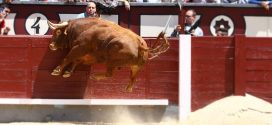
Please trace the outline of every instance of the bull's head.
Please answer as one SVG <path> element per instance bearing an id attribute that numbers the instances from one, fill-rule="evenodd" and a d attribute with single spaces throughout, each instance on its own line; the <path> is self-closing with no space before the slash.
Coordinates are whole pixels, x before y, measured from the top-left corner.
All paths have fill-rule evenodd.
<path id="1" fill-rule="evenodd" d="M 49 48 L 54 51 L 60 48 L 63 48 L 67 46 L 67 34 L 66 29 L 68 25 L 68 22 L 64 22 L 57 24 L 55 24 L 49 21 L 47 21 L 48 24 L 50 28 L 51 29 L 53 30 L 53 34 L 51 42 L 49 45 Z"/>

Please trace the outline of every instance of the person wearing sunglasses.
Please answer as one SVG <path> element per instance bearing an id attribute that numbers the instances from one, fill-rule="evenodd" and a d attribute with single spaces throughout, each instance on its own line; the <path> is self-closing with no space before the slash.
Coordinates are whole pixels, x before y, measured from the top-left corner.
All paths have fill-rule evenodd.
<path id="1" fill-rule="evenodd" d="M 196 22 L 196 14 L 195 10 L 191 9 L 190 9 L 186 11 L 185 17 L 184 34 L 189 34 L 193 36 L 203 36 L 203 32 L 201 28 L 199 27 L 200 23 L 200 20 L 197 20 Z M 182 29 L 181 25 L 177 25 L 171 34 L 171 37 L 177 37 L 182 33 Z"/>
<path id="2" fill-rule="evenodd" d="M 185 23 L 184 30 L 185 34 L 191 34 L 193 36 L 203 36 L 204 34 L 203 35 L 203 30 L 199 27 L 200 21 L 201 20 L 196 20 L 196 11 L 192 9 L 190 9 L 186 11 L 185 16 Z"/>
<path id="3" fill-rule="evenodd" d="M 201 20 L 196 20 L 196 11 L 192 9 L 190 9 L 186 11 L 185 16 L 185 23 L 184 30 L 185 34 L 191 34 L 193 36 L 203 36 L 204 34 L 203 35 L 203 30 L 199 27 L 200 21 Z"/>

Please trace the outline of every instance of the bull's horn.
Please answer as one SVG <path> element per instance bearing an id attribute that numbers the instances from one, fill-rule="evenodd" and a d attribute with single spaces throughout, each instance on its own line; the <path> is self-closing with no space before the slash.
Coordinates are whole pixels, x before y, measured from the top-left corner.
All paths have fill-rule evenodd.
<path id="1" fill-rule="evenodd" d="M 52 26 L 52 24 L 48 19 L 47 21 L 48 25 L 50 29 L 55 30 L 56 28 Z"/>
<path id="2" fill-rule="evenodd" d="M 51 22 L 48 20 L 47 21 L 47 22 L 49 26 L 52 30 L 55 30 L 56 28 L 60 28 L 64 27 L 68 25 L 68 22 L 63 22 L 59 24 L 55 24 Z"/>
<path id="3" fill-rule="evenodd" d="M 64 31 L 64 34 L 67 35 L 67 27 Z"/>

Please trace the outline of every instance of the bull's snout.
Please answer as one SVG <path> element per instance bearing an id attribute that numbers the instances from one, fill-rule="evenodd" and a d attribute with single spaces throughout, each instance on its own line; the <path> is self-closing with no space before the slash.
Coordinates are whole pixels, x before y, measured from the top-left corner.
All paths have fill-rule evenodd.
<path id="1" fill-rule="evenodd" d="M 57 47 L 56 47 L 54 42 L 50 43 L 49 46 L 50 50 L 55 51 L 57 50 Z"/>

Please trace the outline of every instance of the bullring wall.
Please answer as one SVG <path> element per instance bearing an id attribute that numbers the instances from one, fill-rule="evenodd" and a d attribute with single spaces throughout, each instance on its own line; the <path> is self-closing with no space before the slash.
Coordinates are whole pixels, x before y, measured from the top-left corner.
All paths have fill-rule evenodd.
<path id="1" fill-rule="evenodd" d="M 104 71 L 104 65 L 87 66 L 82 65 L 77 68 L 73 76 L 69 78 L 56 77 L 50 75 L 51 71 L 57 66 L 68 52 L 67 50 L 53 52 L 48 49 L 48 45 L 51 36 L 33 36 L 18 35 L 14 36 L 1 36 L 0 47 L 0 98 L 31 98 L 54 99 L 168 99 L 170 104 L 177 105 L 178 101 L 178 71 L 179 63 L 182 59 L 178 60 L 179 47 L 179 40 L 174 38 L 169 39 L 171 46 L 169 50 L 161 55 L 157 58 L 148 62 L 144 67 L 137 78 L 137 82 L 132 93 L 125 92 L 124 89 L 129 79 L 129 70 L 125 68 L 115 72 L 114 76 L 108 80 L 94 81 L 88 78 L 90 74 Z M 266 38 L 246 37 L 242 35 L 237 35 L 234 37 L 192 37 L 192 109 L 194 110 L 202 107 L 218 99 L 231 95 L 243 95 L 247 93 L 260 97 L 268 101 L 272 102 L 271 95 L 272 84 L 271 83 L 271 72 L 272 66 L 270 62 L 272 55 L 272 47 L 271 38 Z M 155 38 L 145 38 L 150 47 Z"/>
<path id="2" fill-rule="evenodd" d="M 89 75 L 95 72 L 101 72 L 105 71 L 104 65 L 86 66 L 79 66 L 73 76 L 69 78 L 65 78 L 52 76 L 50 74 L 55 67 L 60 63 L 68 51 L 66 50 L 53 52 L 48 49 L 48 44 L 50 40 L 50 36 L 34 37 L 36 36 L 7 36 L 5 37 L 1 37 L 0 48 L 1 46 L 0 53 L 2 57 L 0 68 L 1 66 L 0 84 L 1 88 L 0 97 L 5 98 L 31 98 L 70 99 L 97 98 L 101 99 L 106 98 L 132 98 L 137 99 L 148 98 L 152 99 L 161 98 L 167 98 L 173 103 L 177 103 L 178 93 L 178 44 L 177 40 L 170 40 L 171 44 L 171 47 L 168 52 L 153 60 L 147 63 L 137 79 L 137 82 L 132 93 L 128 93 L 124 91 L 129 79 L 129 70 L 124 68 L 114 74 L 113 78 L 99 81 L 94 81 L 89 79 Z M 156 39 L 146 39 L 150 43 Z"/>

